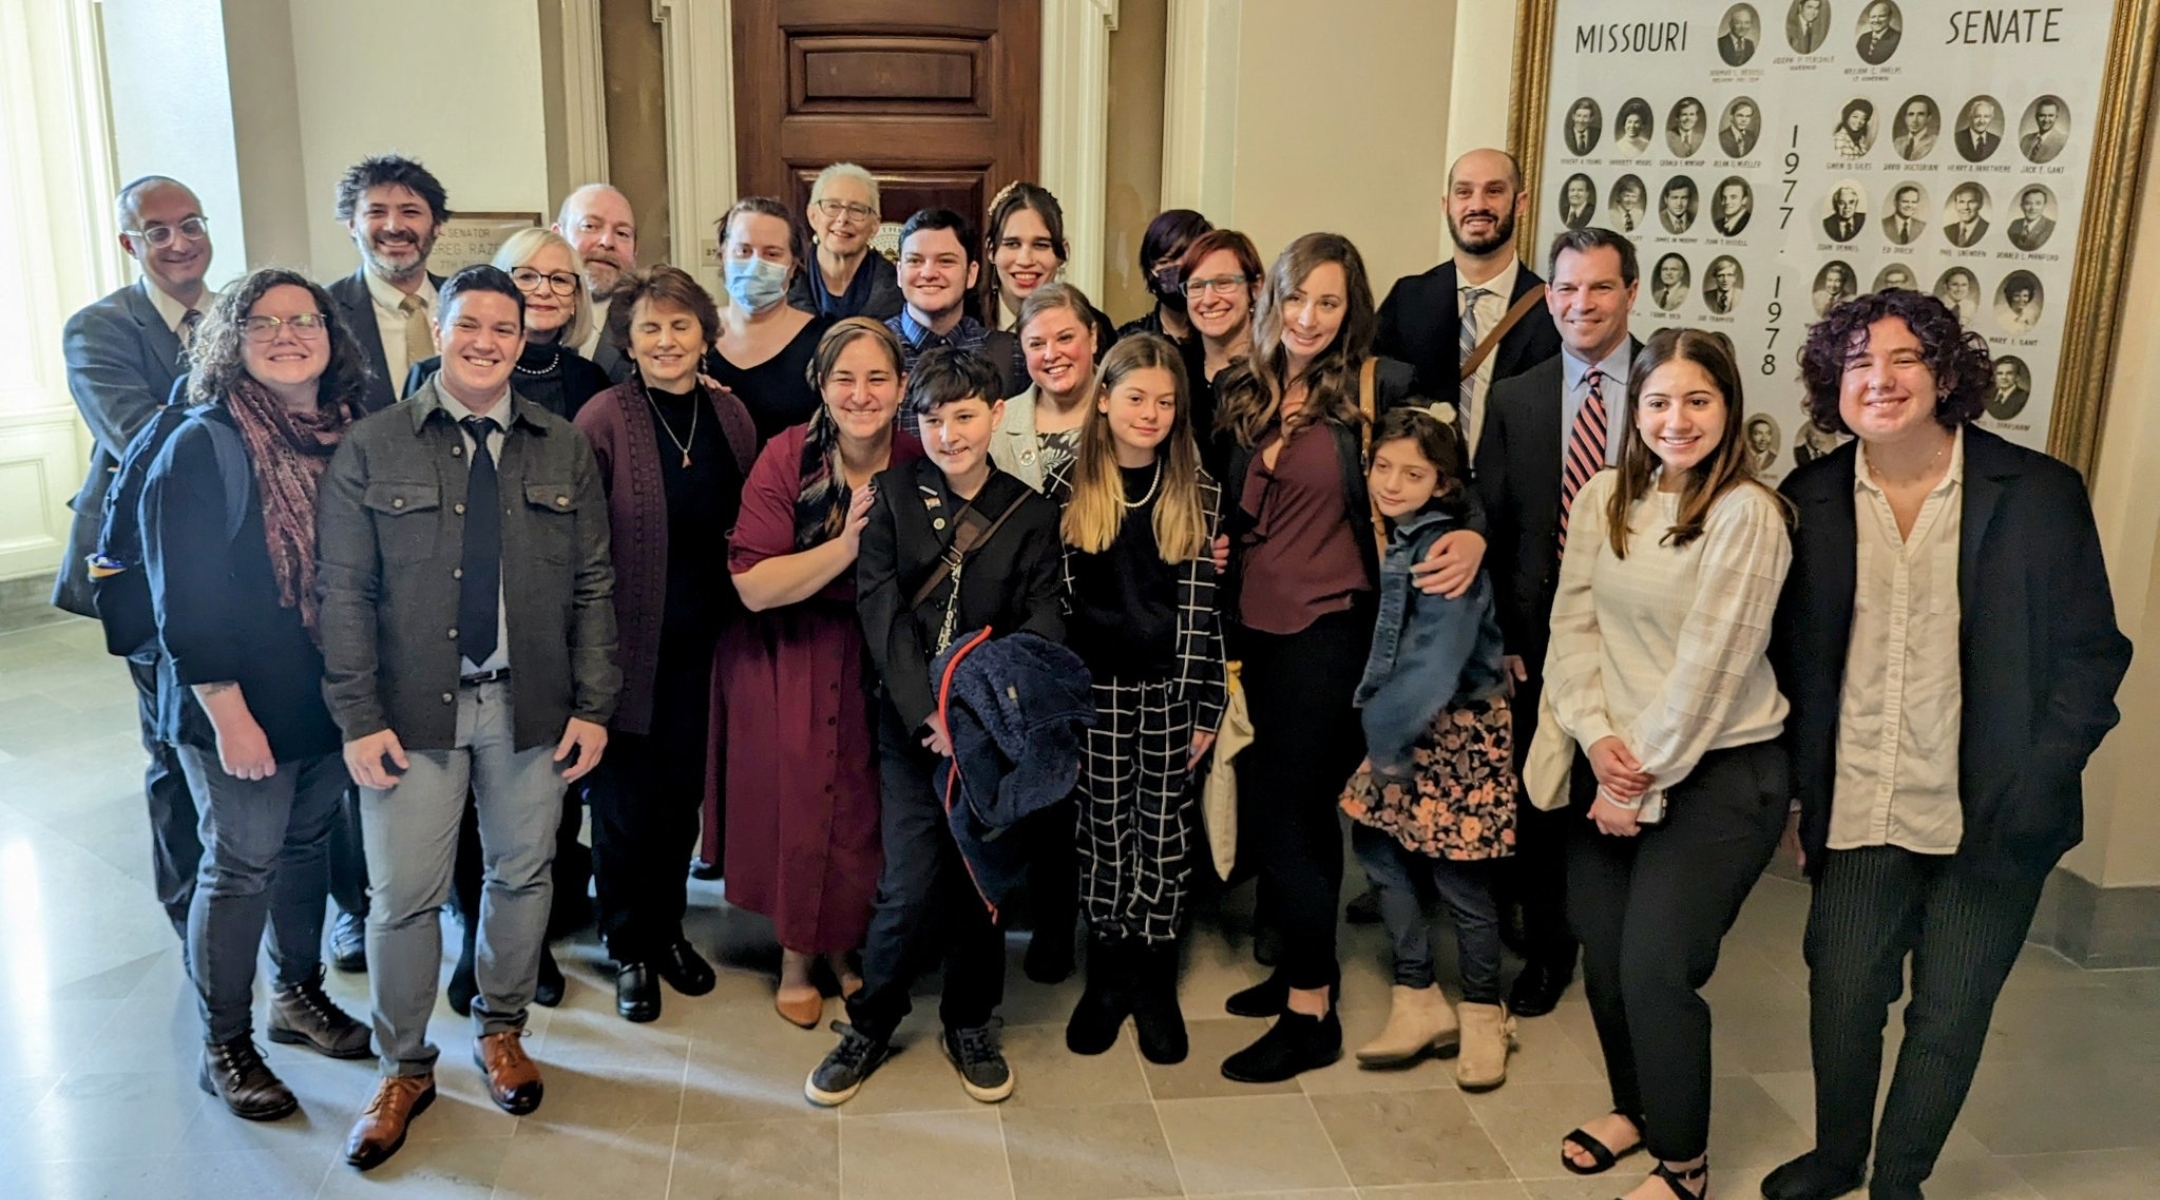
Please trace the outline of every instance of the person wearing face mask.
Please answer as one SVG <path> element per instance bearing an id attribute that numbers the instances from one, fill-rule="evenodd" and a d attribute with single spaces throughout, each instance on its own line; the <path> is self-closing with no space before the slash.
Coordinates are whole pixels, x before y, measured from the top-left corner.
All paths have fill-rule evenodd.
<path id="1" fill-rule="evenodd" d="M 880 322 L 854 316 L 837 322 L 820 341 L 810 371 L 823 402 L 809 422 L 783 432 L 768 443 L 751 471 L 728 550 L 729 571 L 748 615 L 722 642 L 723 729 L 730 777 L 726 873 L 729 904 L 770 917 L 783 954 L 775 1008 L 791 1023 L 814 1029 L 825 1004 L 812 972 L 822 959 L 846 997 L 862 985 L 851 959 L 867 932 L 881 859 L 875 717 L 864 676 L 865 646 L 857 613 L 854 569 L 878 471 L 922 458 L 921 443 L 894 422 L 906 381 L 900 339 Z"/>
<path id="2" fill-rule="evenodd" d="M 751 417 L 730 393 L 708 390 L 699 377 L 700 352 L 721 320 L 709 295 L 679 268 L 659 267 L 627 284 L 614 303 L 615 339 L 637 366 L 631 379 L 599 395 L 579 412 L 576 424 L 592 442 L 607 503 L 624 687 L 611 727 L 610 755 L 590 791 L 601 933 L 617 965 L 617 1012 L 631 1022 L 652 1021 L 661 1011 L 660 979 L 685 996 L 703 995 L 715 986 L 715 972 L 684 937 L 685 873 L 703 801 L 724 764 L 707 762 L 716 647 L 721 633 L 741 613 L 718 549 L 736 520 L 743 484 L 757 451 Z"/>
<path id="3" fill-rule="evenodd" d="M 703 365 L 704 373 L 738 396 L 753 418 L 760 447 L 779 432 L 810 419 L 820 399 L 808 382 L 808 369 L 819 341 L 831 321 L 786 303 L 791 283 L 803 267 L 800 236 L 791 212 L 781 201 L 768 197 L 747 197 L 734 204 L 716 225 L 722 258 L 722 276 L 729 303 L 719 311 L 719 323 Z"/>
<path id="4" fill-rule="evenodd" d="M 1156 303 L 1146 314 L 1116 329 L 1117 341 L 1142 331 L 1167 337 L 1181 352 L 1192 394 L 1196 394 L 1203 382 L 1196 358 L 1199 346 L 1182 285 L 1181 260 L 1192 242 L 1214 228 L 1204 215 L 1189 209 L 1168 209 L 1154 217 L 1143 235 L 1138 261 L 1150 294 L 1155 297 Z"/>
<path id="5" fill-rule="evenodd" d="M 866 316 L 881 320 L 898 315 L 904 305 L 894 264 L 871 246 L 881 222 L 880 193 L 876 177 L 856 163 L 834 163 L 821 170 L 812 186 L 808 218 L 815 250 L 805 269 L 797 271 L 787 293 L 788 302 L 797 309 L 837 320 L 852 316 Z"/>

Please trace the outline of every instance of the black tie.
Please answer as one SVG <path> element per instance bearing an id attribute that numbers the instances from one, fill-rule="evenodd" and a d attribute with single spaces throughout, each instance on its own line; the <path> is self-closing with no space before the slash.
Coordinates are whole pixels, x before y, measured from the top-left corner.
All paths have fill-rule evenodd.
<path id="1" fill-rule="evenodd" d="M 469 417 L 461 422 L 473 445 L 466 501 L 458 623 L 458 645 L 461 656 L 476 666 L 484 665 L 496 650 L 500 581 L 501 539 L 501 510 L 496 466 L 488 443 L 496 424 L 488 417 Z"/>
<path id="2" fill-rule="evenodd" d="M 190 367 L 189 359 L 194 340 L 204 316 L 200 310 L 189 308 L 184 315 L 178 333 L 181 349 L 178 362 L 184 371 Z"/>

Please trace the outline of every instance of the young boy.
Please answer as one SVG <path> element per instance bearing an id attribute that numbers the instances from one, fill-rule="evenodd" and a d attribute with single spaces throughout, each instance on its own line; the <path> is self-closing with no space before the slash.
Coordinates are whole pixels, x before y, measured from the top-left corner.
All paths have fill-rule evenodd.
<path id="1" fill-rule="evenodd" d="M 842 1039 L 805 1082 L 811 1102 L 832 1107 L 850 1099 L 890 1053 L 891 1037 L 910 1009 L 909 986 L 926 952 L 942 940 L 945 969 L 940 1011 L 944 1048 L 970 1097 L 989 1103 L 1009 1097 L 1014 1081 L 989 1026 L 1003 993 L 1003 934 L 968 874 L 934 783 L 951 748 L 936 711 L 930 664 L 956 637 L 987 626 L 1000 636 L 1025 630 L 1061 642 L 1061 557 L 1057 506 L 993 465 L 987 452 L 1003 412 L 1001 371 L 986 358 L 943 346 L 925 353 L 911 372 L 905 409 L 919 420 L 927 458 L 891 468 L 872 480 L 875 497 L 860 543 L 857 576 L 862 627 L 881 682 L 879 729 L 884 863 L 863 956 L 863 987 L 847 1000 L 849 1021 L 834 1023 Z"/>

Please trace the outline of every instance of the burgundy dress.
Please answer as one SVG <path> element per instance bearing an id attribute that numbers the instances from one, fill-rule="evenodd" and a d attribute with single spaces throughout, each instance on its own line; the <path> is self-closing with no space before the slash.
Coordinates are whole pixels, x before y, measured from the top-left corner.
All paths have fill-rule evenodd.
<path id="1" fill-rule="evenodd" d="M 837 953 L 859 948 L 867 930 L 881 865 L 878 755 L 863 637 L 857 613 L 854 573 L 850 568 L 805 602 L 747 615 L 724 634 L 720 654 L 727 745 L 726 890 L 730 903 L 772 918 L 781 946 L 807 953 Z M 776 434 L 761 453 L 746 483 L 730 550 L 729 571 L 740 574 L 765 559 L 796 553 L 794 521 L 806 424 Z M 920 443 L 897 430 L 891 460 L 894 466 L 921 456 Z"/>

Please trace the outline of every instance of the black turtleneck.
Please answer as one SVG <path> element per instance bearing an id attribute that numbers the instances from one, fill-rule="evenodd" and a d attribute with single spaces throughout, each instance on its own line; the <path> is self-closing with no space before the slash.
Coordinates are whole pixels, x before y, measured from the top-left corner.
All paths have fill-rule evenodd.
<path id="1" fill-rule="evenodd" d="M 565 419 L 571 419 L 589 398 L 612 385 L 603 371 L 570 348 L 557 343 L 527 342 L 512 373 L 511 385 L 518 394 Z M 439 355 L 414 363 L 408 375 L 407 394 L 440 369 Z"/>

